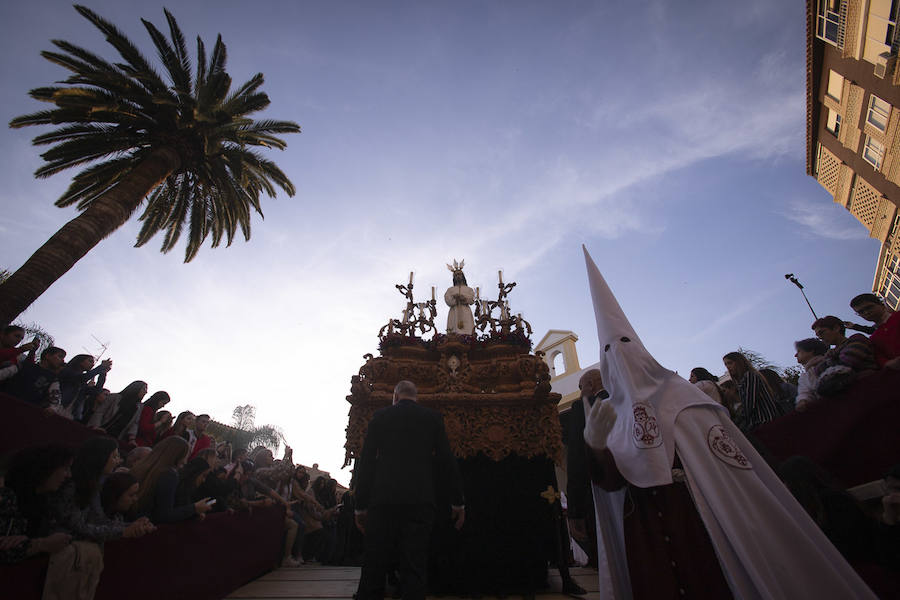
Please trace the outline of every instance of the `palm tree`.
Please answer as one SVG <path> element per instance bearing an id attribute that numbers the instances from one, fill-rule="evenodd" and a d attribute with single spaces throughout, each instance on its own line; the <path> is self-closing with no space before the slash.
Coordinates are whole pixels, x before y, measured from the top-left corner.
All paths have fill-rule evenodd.
<path id="1" fill-rule="evenodd" d="M 165 230 L 161 251 L 165 253 L 175 247 L 186 225 L 188 229 L 185 262 L 190 262 L 209 235 L 214 248 L 224 240 L 230 245 L 238 229 L 249 240 L 251 208 L 262 216 L 259 197 L 262 192 L 274 198 L 277 186 L 292 197 L 296 189 L 283 171 L 250 147 L 286 148 L 279 134 L 300 132 L 295 122 L 270 120 L 255 121 L 247 116 L 268 106 L 268 96 L 260 90 L 264 78 L 261 72 L 233 91 L 226 70 L 226 49 L 219 35 L 208 60 L 203 42 L 198 36 L 195 74 L 182 33 L 172 15 L 166 10 L 170 40 L 151 23 L 142 19 L 162 62 L 168 81 L 159 75 L 131 41 L 113 25 L 85 7 L 75 5 L 76 10 L 100 30 L 124 62 L 111 62 L 66 41 L 52 40 L 58 51 L 42 51 L 42 56 L 72 73 L 60 86 L 31 89 L 30 97 L 53 104 L 54 108 L 12 119 L 10 126 L 53 125 L 57 128 L 32 140 L 35 145 L 52 145 L 42 156 L 45 162 L 34 175 L 41 179 L 71 167 L 86 165 L 55 204 L 61 208 L 76 204 L 81 214 L 67 223 L 0 286 L 0 324 L 9 323 L 92 248 L 126 222 L 146 199 L 136 246 L 142 246 L 158 232 Z"/>

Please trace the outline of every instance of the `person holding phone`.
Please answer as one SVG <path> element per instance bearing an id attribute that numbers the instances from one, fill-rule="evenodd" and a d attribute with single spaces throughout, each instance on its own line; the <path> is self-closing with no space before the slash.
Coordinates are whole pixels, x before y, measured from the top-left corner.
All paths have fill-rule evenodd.
<path id="1" fill-rule="evenodd" d="M 204 518 L 205 514 L 210 511 L 211 505 L 207 504 L 208 498 L 204 498 L 194 502 L 182 500 L 176 503 L 176 495 L 179 482 L 179 476 L 176 467 L 184 463 L 188 453 L 188 444 L 183 438 L 173 436 L 165 439 L 158 443 L 149 454 L 134 466 L 132 473 L 140 484 L 136 507 L 136 513 L 140 516 L 148 516 L 153 523 L 169 523 L 182 521 L 197 516 Z"/>

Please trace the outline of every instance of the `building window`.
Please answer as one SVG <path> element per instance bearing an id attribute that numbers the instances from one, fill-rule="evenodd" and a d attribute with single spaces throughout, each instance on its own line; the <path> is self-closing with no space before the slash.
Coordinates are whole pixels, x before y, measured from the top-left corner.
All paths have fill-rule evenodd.
<path id="1" fill-rule="evenodd" d="M 841 115 L 837 112 L 829 108 L 828 111 L 828 119 L 826 127 L 830 132 L 836 136 L 840 133 L 841 119 Z"/>
<path id="2" fill-rule="evenodd" d="M 886 261 L 885 268 L 885 275 L 878 293 L 885 299 L 885 305 L 894 310 L 900 307 L 900 258 L 896 255 L 892 255 Z"/>
<path id="3" fill-rule="evenodd" d="M 839 102 L 841 101 L 844 80 L 843 76 L 830 69 L 829 74 L 827 93 L 830 97 Z"/>
<path id="4" fill-rule="evenodd" d="M 900 10 L 898 10 L 898 0 L 892 0 L 887 19 L 887 25 L 884 45 L 890 46 L 893 48 L 900 40 L 896 37 L 897 29 L 897 22 L 900 17 Z"/>
<path id="5" fill-rule="evenodd" d="M 863 59 L 875 65 L 884 64 L 885 54 L 889 55 L 897 52 L 898 44 L 896 37 L 898 6 L 898 0 L 869 0 L 868 5 L 868 16 L 865 25 L 865 33 Z"/>
<path id="6" fill-rule="evenodd" d="M 870 99 L 867 117 L 867 122 L 882 132 L 886 131 L 891 105 L 873 94 Z"/>
<path id="7" fill-rule="evenodd" d="M 867 134 L 863 154 L 864 159 L 872 165 L 876 170 L 881 168 L 884 155 L 884 146 L 879 142 Z"/>
<path id="8" fill-rule="evenodd" d="M 842 37 L 840 11 L 840 0 L 819 0 L 818 4 L 817 23 L 817 37 L 827 42 L 840 47 L 842 46 Z"/>

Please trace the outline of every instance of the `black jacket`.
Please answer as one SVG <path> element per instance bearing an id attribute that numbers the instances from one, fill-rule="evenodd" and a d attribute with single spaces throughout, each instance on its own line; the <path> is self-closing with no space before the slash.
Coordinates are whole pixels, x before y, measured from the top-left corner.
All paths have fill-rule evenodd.
<path id="1" fill-rule="evenodd" d="M 409 400 L 401 400 L 396 404 L 376 411 L 370 422 L 357 468 L 356 508 L 361 511 L 372 505 L 435 504 L 435 476 L 445 477 L 452 505 L 463 505 L 463 492 L 458 466 L 450 449 L 441 413 Z"/>

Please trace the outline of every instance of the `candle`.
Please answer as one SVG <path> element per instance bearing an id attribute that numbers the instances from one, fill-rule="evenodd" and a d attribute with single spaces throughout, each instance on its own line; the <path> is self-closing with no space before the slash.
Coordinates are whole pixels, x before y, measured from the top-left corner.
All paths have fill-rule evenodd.
<path id="1" fill-rule="evenodd" d="M 431 288 L 431 300 L 434 301 L 435 301 L 435 288 L 433 285 Z"/>
<path id="2" fill-rule="evenodd" d="M 476 301 L 480 299 L 480 287 L 476 286 Z"/>
<path id="3" fill-rule="evenodd" d="M 409 281 L 409 285 L 412 286 L 413 284 L 413 272 L 410 272 Z"/>
<path id="4" fill-rule="evenodd" d="M 502 270 L 499 270 L 498 272 L 498 276 L 499 282 L 502 286 L 503 283 L 502 278 Z"/>

